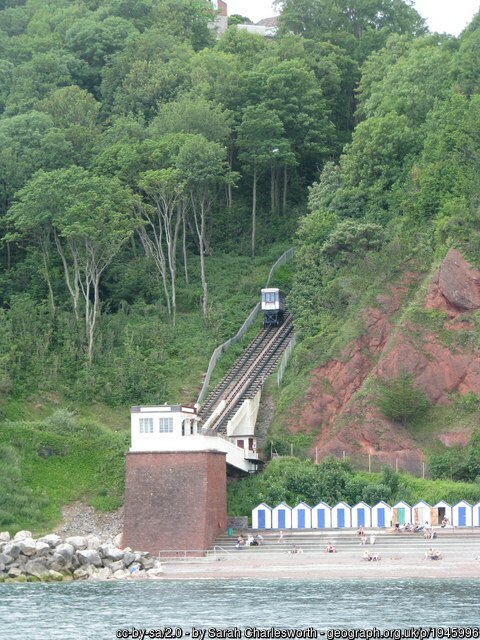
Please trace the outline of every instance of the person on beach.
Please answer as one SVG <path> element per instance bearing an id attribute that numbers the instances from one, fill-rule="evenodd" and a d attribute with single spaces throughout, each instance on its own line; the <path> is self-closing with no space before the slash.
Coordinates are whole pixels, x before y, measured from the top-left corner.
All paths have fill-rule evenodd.
<path id="1" fill-rule="evenodd" d="M 283 534 L 283 530 L 281 530 L 279 535 L 279 539 L 278 539 L 277 543 L 285 543 L 284 535 Z"/>
<path id="2" fill-rule="evenodd" d="M 357 535 L 362 536 L 366 535 L 365 534 L 363 526 L 360 526 L 357 530 Z"/>
<path id="3" fill-rule="evenodd" d="M 328 553 L 336 553 L 336 549 L 331 542 L 328 542 L 325 547 L 324 551 Z"/>
<path id="4" fill-rule="evenodd" d="M 245 545 L 245 541 L 242 535 L 240 534 L 237 539 L 237 541 L 235 545 L 235 548 L 239 549 L 244 547 L 243 546 Z"/>
<path id="5" fill-rule="evenodd" d="M 375 544 L 375 539 L 376 541 L 375 535 L 371 534 L 370 537 L 370 543 L 371 545 Z"/>
<path id="6" fill-rule="evenodd" d="M 364 533 L 360 538 L 360 544 L 362 545 L 366 545 L 367 541 L 367 537 Z"/>
<path id="7" fill-rule="evenodd" d="M 258 546 L 260 546 L 262 543 L 264 538 L 263 537 L 261 534 L 257 533 L 255 537 L 255 541 Z"/>
<path id="8" fill-rule="evenodd" d="M 371 555 L 370 552 L 366 550 L 362 555 L 362 559 L 368 561 L 372 560 L 371 559 Z"/>

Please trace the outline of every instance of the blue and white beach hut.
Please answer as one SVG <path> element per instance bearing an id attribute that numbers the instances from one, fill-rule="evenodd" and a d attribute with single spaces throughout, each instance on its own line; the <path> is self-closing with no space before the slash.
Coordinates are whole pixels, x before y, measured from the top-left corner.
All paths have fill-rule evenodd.
<path id="1" fill-rule="evenodd" d="M 292 529 L 310 529 L 312 525 L 312 508 L 304 502 L 301 502 L 292 509 Z"/>
<path id="2" fill-rule="evenodd" d="M 452 518 L 451 522 L 454 527 L 471 527 L 473 523 L 473 517 L 472 505 L 466 501 L 463 500 L 456 504 L 452 508 Z"/>
<path id="3" fill-rule="evenodd" d="M 411 524 L 418 525 L 424 525 L 431 526 L 431 514 L 430 512 L 431 508 L 429 504 L 423 501 L 420 501 L 414 505 L 413 505 L 412 509 L 413 523 Z"/>
<path id="4" fill-rule="evenodd" d="M 325 529 L 331 529 L 331 507 L 324 502 L 321 502 L 312 508 L 312 528 Z"/>
<path id="5" fill-rule="evenodd" d="M 359 527 L 370 528 L 371 526 L 371 509 L 369 505 L 362 501 L 352 507 L 351 512 L 351 526 L 355 528 Z"/>
<path id="6" fill-rule="evenodd" d="M 446 518 L 449 524 L 452 524 L 452 506 L 442 500 L 435 504 L 431 509 L 431 520 L 430 524 L 433 526 L 437 526 L 442 524 L 442 521 Z"/>
<path id="7" fill-rule="evenodd" d="M 351 527 L 351 507 L 343 501 L 332 507 L 332 528 L 347 528 Z"/>
<path id="8" fill-rule="evenodd" d="M 252 529 L 272 529 L 272 508 L 264 503 L 262 503 L 255 507 L 252 511 Z"/>
<path id="9" fill-rule="evenodd" d="M 478 527 L 480 526 L 480 502 L 478 502 L 472 506 L 472 522 L 473 526 Z"/>
<path id="10" fill-rule="evenodd" d="M 392 515 L 392 509 L 385 501 L 381 501 L 373 506 L 371 512 L 372 527 L 381 528 L 389 527 L 391 525 Z"/>
<path id="11" fill-rule="evenodd" d="M 291 529 L 292 523 L 292 508 L 284 502 L 283 502 L 278 505 L 272 509 L 272 529 Z"/>
<path id="12" fill-rule="evenodd" d="M 392 510 L 392 526 L 398 525 L 402 526 L 408 524 L 413 524 L 412 519 L 412 507 L 407 503 L 403 501 L 400 501 L 393 505 Z"/>

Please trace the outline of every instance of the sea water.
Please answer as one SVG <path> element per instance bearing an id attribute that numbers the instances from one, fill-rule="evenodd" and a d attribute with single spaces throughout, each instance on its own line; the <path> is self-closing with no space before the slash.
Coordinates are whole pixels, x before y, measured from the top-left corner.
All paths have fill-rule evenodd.
<path id="1" fill-rule="evenodd" d="M 435 636 L 450 638 L 477 638 L 480 621 L 480 580 L 407 580 L 397 579 L 389 581 L 339 580 L 236 580 L 88 582 L 64 584 L 0 584 L 0 640 L 111 640 L 121 637 L 160 637 L 187 640 L 221 637 L 222 629 L 243 638 L 249 637 L 245 629 L 261 630 L 266 629 L 281 630 L 294 629 L 316 631 L 319 638 L 354 637 L 345 630 L 362 629 L 390 630 L 407 629 L 457 629 L 457 635 Z M 466 629 L 458 631 L 458 627 L 477 627 L 477 632 Z"/>

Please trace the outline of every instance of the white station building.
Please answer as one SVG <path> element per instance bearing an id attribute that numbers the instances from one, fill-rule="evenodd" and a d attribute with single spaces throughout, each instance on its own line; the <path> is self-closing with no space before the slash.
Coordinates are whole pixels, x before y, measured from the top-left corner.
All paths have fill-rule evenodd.
<path id="1" fill-rule="evenodd" d="M 243 426 L 247 422 L 247 426 L 240 427 L 237 421 L 227 429 L 227 436 L 214 435 L 202 426 L 196 408 L 178 405 L 161 405 L 157 406 L 135 406 L 131 408 L 131 445 L 130 452 L 165 452 L 220 451 L 226 453 L 226 463 L 246 473 L 256 472 L 258 468 L 259 457 L 256 451 L 256 439 L 254 435 L 254 427 L 248 419 L 243 421 Z"/>

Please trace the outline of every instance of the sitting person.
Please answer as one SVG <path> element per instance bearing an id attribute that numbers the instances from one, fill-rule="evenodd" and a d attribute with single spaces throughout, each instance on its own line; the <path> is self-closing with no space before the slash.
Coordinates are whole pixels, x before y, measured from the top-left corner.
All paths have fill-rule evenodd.
<path id="1" fill-rule="evenodd" d="M 367 541 L 367 537 L 364 533 L 360 538 L 360 544 L 362 545 L 366 545 Z"/>
<path id="2" fill-rule="evenodd" d="M 379 561 L 381 558 L 380 554 L 378 552 L 371 555 L 371 561 Z"/>
<path id="3" fill-rule="evenodd" d="M 257 533 L 254 539 L 258 546 L 261 545 L 264 539 L 262 535 L 258 533 Z"/>
<path id="4" fill-rule="evenodd" d="M 443 528 L 450 524 L 449 520 L 445 515 L 443 519 L 442 518 L 441 527 Z"/>
<path id="5" fill-rule="evenodd" d="M 254 542 L 254 539 L 252 535 L 248 535 L 247 540 L 247 546 L 252 546 Z"/>
<path id="6" fill-rule="evenodd" d="M 245 541 L 242 535 L 239 535 L 237 539 L 237 541 L 235 545 L 235 548 L 239 549 L 245 546 Z"/>
<path id="7" fill-rule="evenodd" d="M 362 559 L 367 561 L 371 561 L 372 557 L 369 551 L 366 550 L 362 555 Z"/>
<path id="8" fill-rule="evenodd" d="M 361 536 L 365 535 L 364 529 L 363 526 L 360 526 L 357 530 L 357 535 Z"/>
<path id="9" fill-rule="evenodd" d="M 330 553 L 336 553 L 336 548 L 329 542 L 328 542 L 325 547 L 324 551 Z"/>
<path id="10" fill-rule="evenodd" d="M 303 553 L 303 550 L 300 548 L 299 548 L 294 544 L 289 552 L 291 554 L 299 554 Z"/>

